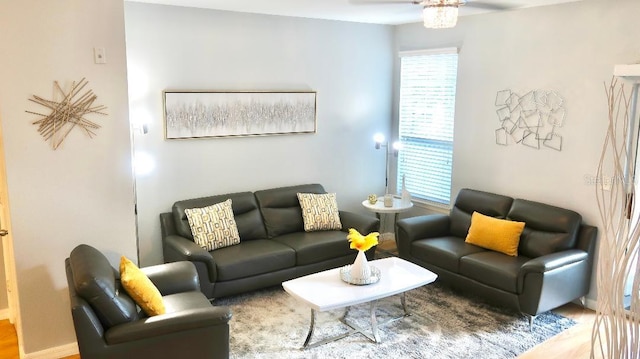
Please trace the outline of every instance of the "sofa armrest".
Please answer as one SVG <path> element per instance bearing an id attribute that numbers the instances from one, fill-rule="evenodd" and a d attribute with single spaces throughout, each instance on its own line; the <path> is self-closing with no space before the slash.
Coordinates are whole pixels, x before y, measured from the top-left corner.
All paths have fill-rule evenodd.
<path id="1" fill-rule="evenodd" d="M 521 267 L 521 276 L 529 272 L 537 272 L 541 273 L 554 270 L 577 262 L 588 260 L 588 253 L 579 249 L 572 249 L 538 257 L 530 260 Z"/>
<path id="2" fill-rule="evenodd" d="M 421 239 L 441 237 L 449 235 L 450 220 L 448 215 L 438 214 L 426 215 L 406 218 L 398 220 L 396 226 L 396 239 L 400 256 L 406 258 L 410 251 L 411 242 Z"/>
<path id="3" fill-rule="evenodd" d="M 153 338 L 164 335 L 182 331 L 214 326 L 221 325 L 227 325 L 232 316 L 229 308 L 225 306 L 216 307 L 212 307 L 191 309 L 173 313 L 164 314 L 115 326 L 108 330 L 105 335 L 106 342 L 110 345 L 149 338 Z"/>
<path id="4" fill-rule="evenodd" d="M 149 278 L 159 290 L 163 296 L 178 293 L 192 291 L 199 291 L 200 287 L 198 275 L 197 271 L 193 263 L 186 261 L 173 262 L 141 268 L 141 269 Z"/>
<path id="5" fill-rule="evenodd" d="M 176 235 L 170 235 L 163 238 L 164 246 L 164 258 L 165 262 L 185 261 L 196 262 L 201 262 L 207 270 L 208 278 L 211 283 L 215 282 L 217 277 L 217 272 L 215 263 L 210 253 L 189 239 Z"/>
<path id="6" fill-rule="evenodd" d="M 339 213 L 340 219 L 342 226 L 342 231 L 347 232 L 349 228 L 353 228 L 357 230 L 361 233 L 365 235 L 369 233 L 379 231 L 380 223 L 378 218 L 341 210 Z"/>

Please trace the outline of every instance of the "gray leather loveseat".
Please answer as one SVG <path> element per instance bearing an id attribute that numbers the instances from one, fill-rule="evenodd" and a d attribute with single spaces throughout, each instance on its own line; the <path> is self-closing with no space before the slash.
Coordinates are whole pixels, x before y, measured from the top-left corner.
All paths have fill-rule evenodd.
<path id="1" fill-rule="evenodd" d="M 342 230 L 333 230 L 309 232 L 304 231 L 302 212 L 296 193 L 327 193 L 319 183 L 301 185 L 256 191 L 225 194 L 175 202 L 171 212 L 160 214 L 162 233 L 164 261 L 169 262 L 186 260 L 194 263 L 200 277 L 201 290 L 208 298 L 223 297 L 279 284 L 287 280 L 312 273 L 349 264 L 354 261 L 358 251 L 350 249 L 346 236 L 349 228 L 354 228 L 364 234 L 379 230 L 379 220 L 373 217 L 343 211 L 339 213 Z M 194 241 L 185 211 L 189 208 L 199 208 L 222 202 L 231 198 L 233 212 L 240 236 L 240 244 L 208 251 L 197 245 Z M 373 259 L 375 247 L 367 251 L 367 258 Z"/>
<path id="2" fill-rule="evenodd" d="M 399 252 L 400 256 L 437 273 L 442 282 L 462 291 L 480 296 L 492 304 L 510 307 L 529 316 L 531 323 L 536 315 L 585 296 L 589 291 L 597 228 L 581 223 L 581 216 L 573 211 L 544 204 L 471 189 L 461 189 L 449 215 L 431 215 L 408 218 L 398 221 L 397 230 Z M 474 211 L 496 218 L 504 218 L 525 223 L 518 247 L 518 253 L 515 257 L 482 248 L 465 242 L 471 223 L 471 217 Z"/>

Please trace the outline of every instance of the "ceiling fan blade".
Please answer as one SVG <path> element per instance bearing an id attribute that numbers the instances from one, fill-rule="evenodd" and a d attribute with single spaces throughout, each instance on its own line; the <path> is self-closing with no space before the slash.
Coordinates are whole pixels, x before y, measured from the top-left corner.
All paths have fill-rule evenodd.
<path id="1" fill-rule="evenodd" d="M 480 1 L 475 1 L 467 0 L 467 1 L 464 6 L 467 7 L 471 7 L 486 10 L 507 10 L 515 8 L 519 6 L 507 5 L 503 3 L 491 3 Z"/>
<path id="2" fill-rule="evenodd" d="M 407 0 L 355 0 L 349 0 L 350 3 L 357 4 L 412 4 L 417 5 L 421 3 L 421 1 Z"/>

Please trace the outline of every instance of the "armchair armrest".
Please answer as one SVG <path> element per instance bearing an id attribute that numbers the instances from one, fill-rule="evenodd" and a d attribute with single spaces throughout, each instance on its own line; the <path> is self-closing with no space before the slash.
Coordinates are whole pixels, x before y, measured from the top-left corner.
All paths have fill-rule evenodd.
<path id="1" fill-rule="evenodd" d="M 141 268 L 141 269 L 149 278 L 159 290 L 163 296 L 178 293 L 192 291 L 199 291 L 200 287 L 198 275 L 197 271 L 193 263 L 186 261 L 173 262 Z"/>
<path id="2" fill-rule="evenodd" d="M 186 261 L 203 263 L 206 268 L 209 279 L 212 283 L 217 279 L 217 272 L 215 263 L 210 253 L 190 240 L 181 236 L 175 235 L 169 235 L 163 238 L 164 246 L 164 262 Z"/>
<path id="3" fill-rule="evenodd" d="M 191 309 L 173 313 L 164 314 L 115 326 L 107 331 L 105 337 L 107 343 L 111 345 L 125 342 L 157 337 L 163 335 L 186 330 L 221 325 L 228 325 L 228 322 L 231 318 L 231 312 L 229 308 L 225 306 L 219 307 L 212 307 Z"/>
<path id="4" fill-rule="evenodd" d="M 342 231 L 347 232 L 349 228 L 353 228 L 357 230 L 361 233 L 365 235 L 372 232 L 379 231 L 380 221 L 376 218 L 372 216 L 368 216 L 346 211 L 339 211 L 340 220 L 342 224 Z"/>

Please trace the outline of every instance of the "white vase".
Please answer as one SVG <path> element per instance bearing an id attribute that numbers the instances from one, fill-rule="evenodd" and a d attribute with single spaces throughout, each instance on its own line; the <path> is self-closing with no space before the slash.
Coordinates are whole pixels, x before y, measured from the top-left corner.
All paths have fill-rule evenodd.
<path id="1" fill-rule="evenodd" d="M 368 262 L 364 251 L 359 250 L 356 259 L 351 267 L 350 272 L 352 280 L 357 281 L 367 281 L 371 276 L 371 270 L 370 266 Z"/>
<path id="2" fill-rule="evenodd" d="M 405 206 L 410 204 L 411 202 L 411 195 L 407 189 L 406 190 L 405 179 L 405 175 L 403 175 L 402 180 L 401 202 Z"/>

